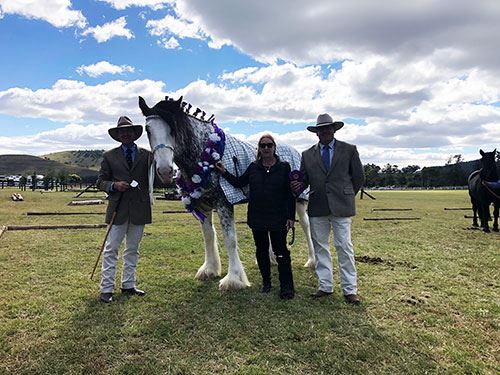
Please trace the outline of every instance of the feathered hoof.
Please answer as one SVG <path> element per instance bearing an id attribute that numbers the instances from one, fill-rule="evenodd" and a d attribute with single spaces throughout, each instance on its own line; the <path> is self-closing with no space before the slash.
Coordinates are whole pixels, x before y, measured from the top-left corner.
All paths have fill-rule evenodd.
<path id="1" fill-rule="evenodd" d="M 312 259 L 308 259 L 306 263 L 304 265 L 305 268 L 315 269 L 315 261 Z"/>
<path id="2" fill-rule="evenodd" d="M 227 274 L 224 278 L 220 280 L 219 285 L 219 290 L 223 291 L 238 290 L 246 288 L 250 286 L 250 284 L 247 279 L 245 274 L 240 277 L 237 276 L 239 275 L 233 275 Z"/>
<path id="3" fill-rule="evenodd" d="M 208 267 L 207 265 L 203 264 L 199 269 L 196 274 L 195 277 L 196 280 L 203 281 L 213 280 L 220 277 L 220 271 L 218 271 L 213 267 Z"/>

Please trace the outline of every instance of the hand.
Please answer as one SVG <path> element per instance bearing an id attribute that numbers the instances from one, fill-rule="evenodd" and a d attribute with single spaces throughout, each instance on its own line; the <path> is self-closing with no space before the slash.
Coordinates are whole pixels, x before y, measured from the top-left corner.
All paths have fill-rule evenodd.
<path id="1" fill-rule="evenodd" d="M 289 219 L 287 220 L 286 229 L 289 230 L 290 228 L 294 228 L 295 224 L 295 220 L 291 220 Z"/>
<path id="2" fill-rule="evenodd" d="M 291 182 L 291 188 L 293 193 L 298 193 L 302 188 L 302 183 L 299 181 L 294 181 L 296 180 L 292 181 Z"/>
<path id="3" fill-rule="evenodd" d="M 224 174 L 226 171 L 226 170 L 222 162 L 222 160 L 221 162 L 220 160 L 215 163 L 215 167 L 222 173 L 220 174 Z"/>
<path id="4" fill-rule="evenodd" d="M 130 188 L 130 184 L 128 182 L 124 181 L 115 181 L 117 182 L 113 182 L 113 188 L 118 191 L 120 192 L 124 192 L 128 190 Z"/>

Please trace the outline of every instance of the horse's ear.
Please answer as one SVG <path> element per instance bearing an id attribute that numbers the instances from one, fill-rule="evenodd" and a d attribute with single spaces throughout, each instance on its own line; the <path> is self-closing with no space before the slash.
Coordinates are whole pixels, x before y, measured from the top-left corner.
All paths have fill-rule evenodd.
<path id="1" fill-rule="evenodd" d="M 141 110 L 144 116 L 148 116 L 152 114 L 152 110 L 149 108 L 144 99 L 140 95 L 139 97 L 139 107 Z"/>
<path id="2" fill-rule="evenodd" d="M 484 152 L 481 148 L 480 151 L 480 153 L 483 157 L 485 153 Z"/>

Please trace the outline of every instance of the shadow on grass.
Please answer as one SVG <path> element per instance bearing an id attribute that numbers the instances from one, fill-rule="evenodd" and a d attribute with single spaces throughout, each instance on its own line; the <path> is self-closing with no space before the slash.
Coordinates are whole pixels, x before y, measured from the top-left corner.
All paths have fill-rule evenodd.
<path id="1" fill-rule="evenodd" d="M 162 291 L 150 289 L 149 294 L 144 297 L 123 298 L 109 305 L 103 305 L 95 299 L 84 302 L 75 312 L 72 319 L 58 334 L 58 340 L 44 350 L 43 361 L 35 372 L 50 373 L 197 373 L 255 373 L 286 372 L 291 374 L 320 373 L 422 373 L 436 370 L 436 365 L 430 354 L 405 345 L 386 335 L 372 323 L 364 306 L 356 307 L 345 304 L 338 294 L 319 301 L 311 300 L 307 292 L 299 288 L 297 296 L 293 301 L 279 301 L 276 288 L 270 295 L 259 294 L 256 287 L 237 292 L 219 293 L 217 282 L 199 283 L 193 280 L 177 279 Z"/>

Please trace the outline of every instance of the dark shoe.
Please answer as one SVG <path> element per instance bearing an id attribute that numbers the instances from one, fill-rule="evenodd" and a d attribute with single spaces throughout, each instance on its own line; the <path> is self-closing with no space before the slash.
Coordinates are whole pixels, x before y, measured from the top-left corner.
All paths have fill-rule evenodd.
<path id="1" fill-rule="evenodd" d="M 135 295 L 142 297 L 143 296 L 146 294 L 145 291 L 135 288 L 129 288 L 125 289 L 121 288 L 122 294 L 130 296 Z"/>
<path id="2" fill-rule="evenodd" d="M 344 295 L 344 297 L 347 303 L 355 305 L 359 305 L 361 303 L 360 298 L 356 295 L 358 294 L 352 294 L 348 295 Z"/>
<path id="3" fill-rule="evenodd" d="M 271 284 L 264 284 L 261 288 L 260 292 L 265 294 L 270 293 L 271 289 Z"/>
<path id="4" fill-rule="evenodd" d="M 320 298 L 331 295 L 334 293 L 332 292 L 326 292 L 322 290 L 319 290 L 314 293 L 311 294 L 311 297 L 316 298 Z"/>
<path id="5" fill-rule="evenodd" d="M 280 299 L 284 299 L 286 300 L 293 299 L 295 294 L 294 290 L 282 290 L 279 295 Z"/>
<path id="6" fill-rule="evenodd" d="M 113 301 L 113 293 L 101 293 L 100 296 L 100 301 L 104 303 L 109 303 Z"/>

